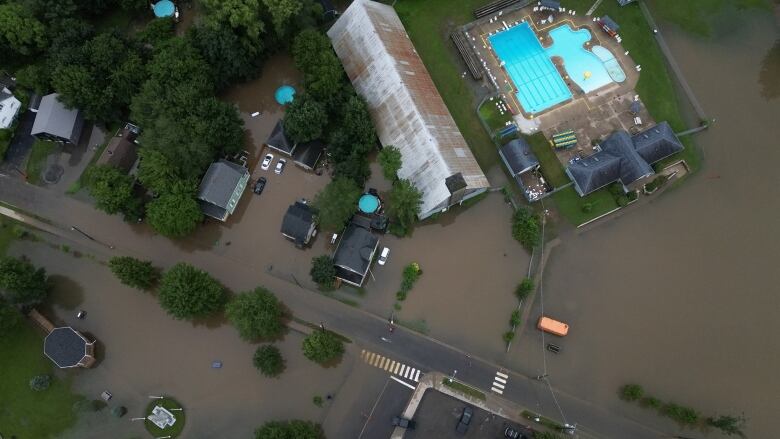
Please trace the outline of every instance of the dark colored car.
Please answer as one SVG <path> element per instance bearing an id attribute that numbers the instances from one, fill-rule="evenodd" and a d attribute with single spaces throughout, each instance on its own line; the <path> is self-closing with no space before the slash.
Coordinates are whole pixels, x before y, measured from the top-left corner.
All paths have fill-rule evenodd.
<path id="1" fill-rule="evenodd" d="M 520 432 L 509 426 L 507 426 L 504 432 L 504 434 L 505 438 L 512 439 L 524 439 L 525 437 Z"/>
<path id="2" fill-rule="evenodd" d="M 463 434 L 465 434 L 467 430 L 473 416 L 473 409 L 467 406 L 464 409 L 459 422 L 456 428 L 456 432 Z"/>
<path id="3" fill-rule="evenodd" d="M 395 426 L 407 429 L 414 429 L 415 425 L 415 422 L 411 420 L 401 417 L 395 416 L 397 417 L 393 417 L 392 421 L 392 425 Z"/>
<path id="4" fill-rule="evenodd" d="M 258 195 L 262 193 L 265 187 L 267 180 L 265 177 L 260 177 L 255 184 L 253 188 L 253 192 Z"/>

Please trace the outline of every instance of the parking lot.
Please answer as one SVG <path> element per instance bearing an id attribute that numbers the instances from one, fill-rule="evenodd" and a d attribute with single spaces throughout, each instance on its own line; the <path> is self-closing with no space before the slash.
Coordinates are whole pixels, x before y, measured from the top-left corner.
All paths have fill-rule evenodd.
<path id="1" fill-rule="evenodd" d="M 472 438 L 503 438 L 506 427 L 510 426 L 518 430 L 523 434 L 530 437 L 531 431 L 507 420 L 476 407 L 472 406 L 474 413 L 469 426 L 465 434 L 456 433 L 456 427 L 467 404 L 461 401 L 434 390 L 427 390 L 413 419 L 416 424 L 415 428 L 406 432 L 404 439 L 424 438 L 429 439 L 442 439 L 455 437 Z"/>

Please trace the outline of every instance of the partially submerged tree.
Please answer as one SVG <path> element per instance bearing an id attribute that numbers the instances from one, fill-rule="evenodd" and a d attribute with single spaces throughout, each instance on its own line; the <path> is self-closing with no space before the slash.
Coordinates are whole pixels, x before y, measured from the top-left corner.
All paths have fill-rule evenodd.
<path id="1" fill-rule="evenodd" d="M 333 289 L 335 281 L 336 271 L 331 257 L 326 255 L 322 255 L 313 258 L 310 273 L 313 281 L 319 285 L 321 289 L 329 290 Z"/>
<path id="2" fill-rule="evenodd" d="M 163 309 L 177 319 L 190 319 L 207 317 L 221 310 L 225 302 L 225 291 L 222 285 L 207 273 L 186 263 L 178 263 L 164 274 L 160 283 L 159 294 L 158 298 Z"/>
<path id="3" fill-rule="evenodd" d="M 387 180 L 393 182 L 398 178 L 397 174 L 402 165 L 402 156 L 400 150 L 392 145 L 387 145 L 378 154 L 377 160 L 381 167 L 384 175 Z"/>
<path id="4" fill-rule="evenodd" d="M 176 191 L 178 192 L 165 193 L 147 205 L 147 219 L 152 227 L 158 232 L 163 235 L 172 238 L 179 238 L 187 235 L 194 231 L 203 218 L 199 205 L 192 194 L 185 191 Z"/>
<path id="5" fill-rule="evenodd" d="M 417 219 L 422 201 L 422 195 L 418 189 L 408 180 L 401 179 L 395 182 L 389 195 L 388 204 L 388 211 L 392 218 L 399 224 L 402 231 L 406 234 Z"/>
<path id="6" fill-rule="evenodd" d="M 332 332 L 323 330 L 315 330 L 304 339 L 302 345 L 304 356 L 310 360 L 322 364 L 337 359 L 343 354 L 344 350 L 343 342 Z"/>
<path id="7" fill-rule="evenodd" d="M 329 230 L 340 230 L 354 213 L 359 198 L 361 194 L 361 190 L 351 179 L 341 178 L 338 177 L 333 180 L 315 196 L 313 204 L 318 209 L 318 218 L 320 226 L 324 229 Z"/>
<path id="8" fill-rule="evenodd" d="M 512 235 L 517 240 L 528 250 L 530 250 L 540 243 L 540 230 L 541 222 L 539 216 L 531 210 L 521 207 L 514 213 L 512 221 Z"/>
<path id="9" fill-rule="evenodd" d="M 142 290 L 148 290 L 152 289 L 160 278 L 160 271 L 149 261 L 145 261 L 126 256 L 124 257 L 114 257 L 109 260 L 109 267 L 111 270 L 123 284 Z"/>
<path id="10" fill-rule="evenodd" d="M 290 105 L 285 114 L 283 123 L 285 132 L 294 142 L 299 143 L 306 142 L 320 138 L 323 134 L 323 129 L 327 123 L 327 114 L 324 106 L 311 98 L 304 93 L 295 99 Z"/>
<path id="11" fill-rule="evenodd" d="M 0 290 L 3 290 L 6 299 L 9 303 L 20 306 L 33 306 L 42 302 L 48 294 L 49 288 L 45 269 L 36 267 L 26 260 L 9 257 L 3 257 L 0 261 Z"/>
<path id="12" fill-rule="evenodd" d="M 85 175 L 85 180 L 86 186 L 90 194 L 96 200 L 96 207 L 110 214 L 127 211 L 132 207 L 134 202 L 133 191 L 133 179 L 119 170 L 118 168 L 108 165 L 100 165 L 89 168 Z"/>
<path id="13" fill-rule="evenodd" d="M 253 357 L 253 364 L 262 374 L 268 377 L 277 377 L 284 369 L 284 360 L 278 348 L 272 345 L 264 345 L 259 347 L 258 347 Z"/>
<path id="14" fill-rule="evenodd" d="M 284 314 L 281 303 L 274 294 L 261 286 L 252 291 L 239 294 L 229 302 L 226 308 L 227 317 L 238 330 L 241 337 L 246 340 L 271 339 L 280 336 L 284 328 L 281 321 Z"/>

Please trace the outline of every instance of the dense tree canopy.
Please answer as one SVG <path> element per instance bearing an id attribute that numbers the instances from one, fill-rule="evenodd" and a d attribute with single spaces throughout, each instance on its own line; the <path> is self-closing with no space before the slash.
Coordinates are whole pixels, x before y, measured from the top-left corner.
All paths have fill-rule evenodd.
<path id="1" fill-rule="evenodd" d="M 187 36 L 209 66 L 215 79 L 215 85 L 217 89 L 222 89 L 233 83 L 252 79 L 257 73 L 261 67 L 262 57 L 241 44 L 238 36 L 228 27 L 195 26 L 188 32 Z"/>
<path id="2" fill-rule="evenodd" d="M 361 193 L 361 189 L 350 179 L 342 178 L 337 178 L 333 180 L 315 196 L 313 204 L 318 210 L 318 220 L 322 228 L 329 230 L 340 230 L 351 216 L 355 213 L 357 203 Z"/>
<path id="3" fill-rule="evenodd" d="M 258 347 L 253 357 L 253 364 L 262 374 L 268 377 L 274 377 L 279 375 L 284 369 L 284 360 L 278 348 L 272 345 L 265 345 Z"/>
<path id="4" fill-rule="evenodd" d="M 158 232 L 164 236 L 172 238 L 179 238 L 185 236 L 194 231 L 203 218 L 199 205 L 192 195 L 184 191 L 164 193 L 147 205 L 147 219 L 150 225 Z"/>
<path id="5" fill-rule="evenodd" d="M 164 274 L 160 283 L 159 294 L 158 298 L 163 309 L 177 319 L 190 319 L 207 317 L 221 310 L 225 302 L 225 291 L 221 284 L 207 273 L 186 263 L 180 263 L 175 265 Z"/>
<path id="6" fill-rule="evenodd" d="M 388 210 L 394 221 L 398 223 L 404 231 L 408 231 L 416 220 L 419 213 L 422 200 L 422 193 L 408 180 L 402 179 L 395 182 L 389 195 L 388 204 Z"/>
<path id="7" fill-rule="evenodd" d="M 263 51 L 263 36 L 265 32 L 265 23 L 262 16 L 263 9 L 260 4 L 260 0 L 200 0 L 205 10 L 204 22 L 208 26 L 217 28 L 225 26 L 231 28 L 238 37 L 242 45 L 255 56 L 260 55 Z"/>
<path id="8" fill-rule="evenodd" d="M 303 340 L 302 348 L 305 357 L 314 362 L 322 364 L 339 358 L 344 353 L 344 346 L 342 341 L 333 333 L 329 331 L 319 330 L 315 330 Z"/>
<path id="9" fill-rule="evenodd" d="M 539 216 L 529 209 L 523 208 L 519 208 L 513 216 L 512 225 L 512 236 L 521 243 L 526 249 L 530 250 L 534 247 L 539 244 L 540 238 L 540 228 L 541 224 Z"/>
<path id="10" fill-rule="evenodd" d="M 142 290 L 149 290 L 156 284 L 160 277 L 160 273 L 158 269 L 154 267 L 150 261 L 145 261 L 126 256 L 123 257 L 114 257 L 109 260 L 109 267 L 111 270 L 123 284 Z"/>
<path id="11" fill-rule="evenodd" d="M 0 53 L 4 53 L 4 57 L 9 56 L 13 53 L 20 55 L 31 55 L 45 47 L 46 42 L 44 25 L 38 20 L 20 3 L 10 3 L 0 4 Z"/>
<path id="12" fill-rule="evenodd" d="M 322 33 L 315 29 L 308 29 L 300 32 L 293 41 L 292 52 L 296 66 L 303 74 L 305 88 L 314 98 L 323 103 L 331 110 L 335 109 L 346 82 L 346 77 L 341 63 L 333 51 L 329 38 Z"/>
<path id="13" fill-rule="evenodd" d="M 4 294 L 6 300 L 11 304 L 23 306 L 36 305 L 42 302 L 46 297 L 49 290 L 48 282 L 45 270 L 42 268 L 37 268 L 26 260 L 10 257 L 2 257 L 0 260 L 0 289 Z"/>
<path id="14" fill-rule="evenodd" d="M 259 287 L 252 291 L 239 294 L 229 302 L 226 308 L 226 315 L 231 322 L 238 330 L 241 337 L 247 340 L 268 339 L 278 337 L 283 332 L 283 326 L 281 320 L 283 313 L 282 305 L 273 293 L 262 287 Z"/>
<path id="15" fill-rule="evenodd" d="M 290 25 L 291 20 L 300 13 L 303 7 L 303 0 L 262 0 L 271 16 L 274 29 L 277 35 L 283 36 Z"/>
<path id="16" fill-rule="evenodd" d="M 386 179 L 392 182 L 398 178 L 397 173 L 400 169 L 402 165 L 402 156 L 400 150 L 392 145 L 387 145 L 379 153 L 377 159 L 382 169 L 384 175 Z"/>
<path id="17" fill-rule="evenodd" d="M 164 17 L 162 18 L 156 18 L 147 24 L 144 29 L 137 34 L 138 40 L 145 44 L 150 44 L 153 48 L 167 41 L 175 36 L 175 23 L 172 17 Z"/>
<path id="18" fill-rule="evenodd" d="M 336 271 L 331 257 L 326 255 L 322 255 L 313 258 L 310 273 L 312 280 L 318 284 L 322 289 L 332 289 L 334 286 Z"/>
<path id="19" fill-rule="evenodd" d="M 317 139 L 322 137 L 323 130 L 328 121 L 325 106 L 309 97 L 305 93 L 296 97 L 293 102 L 289 105 L 284 117 L 284 126 L 285 132 L 295 143 L 302 143 Z"/>
<path id="20" fill-rule="evenodd" d="M 126 211 L 134 203 L 133 192 L 133 178 L 125 174 L 115 167 L 107 165 L 94 166 L 90 168 L 85 175 L 86 186 L 90 193 L 96 202 L 96 207 L 110 214 Z"/>
<path id="21" fill-rule="evenodd" d="M 255 431 L 255 439 L 326 439 L 320 425 L 308 421 L 296 420 L 290 421 L 271 421 L 267 422 L 261 427 Z"/>

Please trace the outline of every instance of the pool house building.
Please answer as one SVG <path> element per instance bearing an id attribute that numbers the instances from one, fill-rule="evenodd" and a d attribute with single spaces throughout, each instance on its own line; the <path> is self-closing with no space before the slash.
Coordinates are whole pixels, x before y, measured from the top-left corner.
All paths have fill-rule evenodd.
<path id="1" fill-rule="evenodd" d="M 327 33 L 356 91 L 366 99 L 381 145 L 393 145 L 399 149 L 404 162 L 398 173 L 398 178 L 407 179 L 423 194 L 419 217 L 424 218 L 486 191 L 489 183 L 453 119 L 407 34 L 397 14 L 391 6 L 368 0 L 355 0 Z"/>

